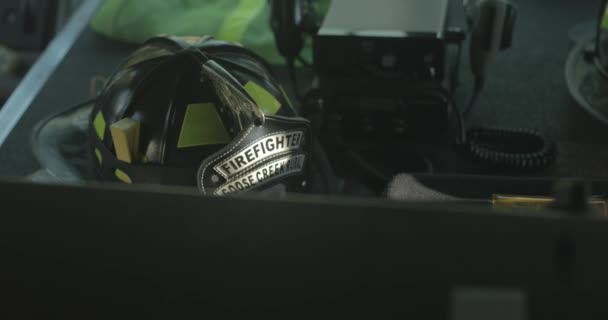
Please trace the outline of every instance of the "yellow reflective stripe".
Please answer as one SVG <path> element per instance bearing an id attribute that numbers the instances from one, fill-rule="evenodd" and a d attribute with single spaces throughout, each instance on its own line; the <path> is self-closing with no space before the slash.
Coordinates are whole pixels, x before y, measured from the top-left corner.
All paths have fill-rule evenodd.
<path id="1" fill-rule="evenodd" d="M 289 97 L 285 91 L 282 85 L 279 84 L 279 88 L 284 98 L 287 102 L 289 106 L 292 110 L 296 110 L 295 109 Z"/>
<path id="2" fill-rule="evenodd" d="M 266 0 L 240 0 L 238 5 L 225 19 L 216 37 L 221 40 L 233 42 L 241 42 L 244 34 L 250 24 L 263 10 L 266 4 Z"/>
<path id="3" fill-rule="evenodd" d="M 97 134 L 99 138 L 103 140 L 105 133 L 106 122 L 101 112 L 97 112 L 99 113 L 95 116 L 93 124 Z"/>
<path id="4" fill-rule="evenodd" d="M 177 148 L 197 147 L 198 146 L 208 145 L 225 144 L 230 142 L 230 137 L 224 126 L 223 122 L 214 104 L 210 103 L 199 103 L 197 104 L 191 104 L 187 105 L 178 140 Z"/>
<path id="5" fill-rule="evenodd" d="M 99 164 L 101 165 L 103 160 L 102 157 L 101 153 L 99 149 L 95 148 L 95 150 L 94 151 L 97 158 Z"/>
<path id="6" fill-rule="evenodd" d="M 131 184 L 132 182 L 131 178 L 123 171 L 119 169 L 116 169 L 115 172 L 115 176 L 120 180 L 125 183 Z"/>
<path id="7" fill-rule="evenodd" d="M 264 88 L 252 81 L 250 81 L 245 84 L 244 89 L 248 92 L 255 102 L 262 110 L 266 114 L 273 115 L 277 113 L 281 107 L 281 103 L 270 93 Z"/>
<path id="8" fill-rule="evenodd" d="M 606 7 L 604 13 L 601 24 L 601 28 L 604 29 L 608 29 L 608 7 Z"/>

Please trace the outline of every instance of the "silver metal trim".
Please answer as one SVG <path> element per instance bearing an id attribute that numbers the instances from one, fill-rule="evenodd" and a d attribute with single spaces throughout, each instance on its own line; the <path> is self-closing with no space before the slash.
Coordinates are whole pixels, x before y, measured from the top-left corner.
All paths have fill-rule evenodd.
<path id="1" fill-rule="evenodd" d="M 96 11 L 102 0 L 85 0 L 79 7 L 62 30 L 49 44 L 38 60 L 30 69 L 19 85 L 8 99 L 0 111 L 0 148 L 29 107 L 44 85 L 72 47 Z"/>

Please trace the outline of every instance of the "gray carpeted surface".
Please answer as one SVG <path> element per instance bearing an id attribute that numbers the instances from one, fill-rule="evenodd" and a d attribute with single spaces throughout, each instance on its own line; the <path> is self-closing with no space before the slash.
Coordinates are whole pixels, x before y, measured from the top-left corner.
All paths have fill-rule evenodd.
<path id="1" fill-rule="evenodd" d="M 590 177 L 608 177 L 608 130 L 580 109 L 569 96 L 564 79 L 564 65 L 570 46 L 568 30 L 577 23 L 594 18 L 599 4 L 599 0 L 588 1 L 568 0 L 519 0 L 519 12 L 513 49 L 499 56 L 491 70 L 492 75 L 487 81 L 487 86 L 470 120 L 469 125 L 479 125 L 536 128 L 558 140 L 563 150 L 557 169 L 547 174 L 562 176 L 579 175 Z M 89 80 L 96 75 L 108 75 L 122 58 L 132 50 L 133 46 L 114 42 L 86 30 L 38 96 L 6 142 L 0 149 L 0 176 L 23 176 L 36 171 L 38 167 L 29 146 L 31 129 L 41 120 L 88 98 Z M 438 171 L 467 173 L 471 170 L 458 170 L 467 165 L 460 159 L 452 159 L 447 154 L 444 159 L 438 159 Z M 458 101 L 463 101 L 467 98 L 470 79 L 468 71 L 468 59 L 465 55 L 462 66 L 462 86 L 457 96 Z M 452 23 L 458 25 L 462 20 L 461 13 L 456 11 Z M 455 5 L 461 1 L 453 0 Z M 445 152 L 438 151 L 439 156 Z"/>

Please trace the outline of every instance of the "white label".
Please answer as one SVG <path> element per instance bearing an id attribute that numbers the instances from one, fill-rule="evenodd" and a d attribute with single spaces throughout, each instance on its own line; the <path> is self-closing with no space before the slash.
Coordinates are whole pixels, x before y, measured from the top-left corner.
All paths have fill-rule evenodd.
<path id="1" fill-rule="evenodd" d="M 275 155 L 291 151 L 299 148 L 302 143 L 303 135 L 303 131 L 292 131 L 279 133 L 267 136 L 257 140 L 238 153 L 220 163 L 213 168 L 227 179 L 247 170 L 257 163 Z"/>
<path id="2" fill-rule="evenodd" d="M 216 195 L 224 195 L 232 193 L 245 191 L 263 183 L 284 177 L 291 174 L 301 172 L 304 166 L 305 157 L 304 153 L 299 155 L 282 157 L 267 164 L 241 177 L 228 182 L 218 188 L 214 193 Z"/>

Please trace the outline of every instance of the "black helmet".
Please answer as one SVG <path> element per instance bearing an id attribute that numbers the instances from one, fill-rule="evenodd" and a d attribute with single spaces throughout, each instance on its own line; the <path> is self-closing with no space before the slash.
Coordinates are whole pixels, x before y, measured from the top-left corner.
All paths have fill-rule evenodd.
<path id="1" fill-rule="evenodd" d="M 306 120 L 297 116 L 282 88 L 273 77 L 263 59 L 239 45 L 216 40 L 210 37 L 174 37 L 162 36 L 149 39 L 122 64 L 109 80 L 96 100 L 90 120 L 89 131 L 93 155 L 102 178 L 130 183 L 154 183 L 198 186 L 203 193 L 220 195 L 280 184 L 292 191 L 305 190 L 310 144 L 310 126 Z"/>

